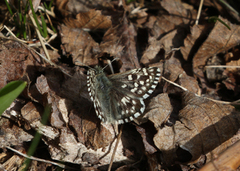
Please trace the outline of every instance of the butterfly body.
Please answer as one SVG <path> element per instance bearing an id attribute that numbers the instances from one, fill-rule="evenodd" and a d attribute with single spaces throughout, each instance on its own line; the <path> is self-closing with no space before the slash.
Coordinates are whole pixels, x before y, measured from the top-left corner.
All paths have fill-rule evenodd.
<path id="1" fill-rule="evenodd" d="M 104 70 L 98 66 L 88 71 L 87 81 L 88 91 L 92 101 L 93 101 L 95 110 L 98 117 L 104 122 L 113 123 L 117 122 L 120 124 L 131 121 L 139 116 L 143 113 L 145 109 L 145 105 L 143 99 L 146 99 L 153 91 L 158 83 L 159 78 L 161 74 L 159 68 L 153 67 L 147 68 L 143 68 L 135 69 L 128 71 L 122 73 L 114 74 L 108 76 L 102 71 Z"/>

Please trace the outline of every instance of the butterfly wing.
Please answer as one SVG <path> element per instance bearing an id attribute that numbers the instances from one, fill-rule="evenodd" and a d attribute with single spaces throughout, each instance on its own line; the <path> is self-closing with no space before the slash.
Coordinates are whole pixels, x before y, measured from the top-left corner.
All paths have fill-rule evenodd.
<path id="1" fill-rule="evenodd" d="M 113 112 L 110 117 L 113 117 L 109 120 L 116 120 L 120 124 L 131 121 L 139 116 L 143 113 L 145 109 L 145 105 L 143 100 L 147 98 L 153 92 L 157 85 L 160 77 L 161 76 L 160 69 L 156 67 L 151 67 L 145 68 L 134 69 L 126 72 L 115 74 L 108 76 L 109 79 L 112 83 L 111 96 L 112 98 L 110 102 L 114 112 Z"/>

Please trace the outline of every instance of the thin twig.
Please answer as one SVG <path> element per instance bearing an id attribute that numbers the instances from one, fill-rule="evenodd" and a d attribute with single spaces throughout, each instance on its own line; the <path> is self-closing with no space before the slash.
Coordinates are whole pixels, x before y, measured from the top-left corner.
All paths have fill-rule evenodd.
<path id="1" fill-rule="evenodd" d="M 170 83 L 171 84 L 175 85 L 175 86 L 180 88 L 185 91 L 189 91 L 187 89 L 169 80 L 164 77 L 162 77 L 162 79 Z"/>
<path id="2" fill-rule="evenodd" d="M 45 45 L 45 42 L 44 44 L 43 39 L 40 32 L 37 27 L 37 25 L 32 15 L 33 14 L 29 14 L 31 20 L 34 26 L 36 31 L 41 44 L 46 56 L 48 59 L 49 61 L 50 59 L 50 57 Z"/>
<path id="3" fill-rule="evenodd" d="M 118 145 L 119 141 L 121 137 L 123 128 L 123 123 L 120 128 L 119 135 L 118 133 L 116 144 L 113 151 L 111 158 L 110 165 L 109 163 L 108 171 L 111 171 L 112 166 L 115 155 Z"/>
<path id="4" fill-rule="evenodd" d="M 240 68 L 240 66 L 233 66 L 219 65 L 208 65 L 210 66 L 205 66 L 205 68 Z"/>
<path id="5" fill-rule="evenodd" d="M 202 8 L 203 5 L 203 1 L 205 0 L 201 0 L 200 3 L 198 11 L 197 18 L 195 24 L 196 25 L 198 25 L 199 20 Z"/>
<path id="6" fill-rule="evenodd" d="M 223 101 L 212 99 L 207 97 L 203 97 L 200 95 L 193 93 L 197 96 L 200 97 L 205 98 L 214 102 L 223 104 L 236 105 L 240 105 L 240 100 L 239 100 L 232 102 Z M 176 85 L 174 86 L 178 87 L 187 92 L 189 92 L 189 90 L 173 82 L 169 80 L 164 77 L 162 77 L 162 79 L 170 83 L 171 84 Z"/>
<path id="7" fill-rule="evenodd" d="M 20 152 L 15 149 L 8 146 L 6 146 L 6 148 L 24 157 L 29 159 L 37 161 L 46 163 L 50 163 L 50 164 L 58 166 L 62 168 L 68 169 L 79 170 L 74 168 L 73 168 L 60 163 L 53 162 L 51 161 L 38 158 L 31 156 L 29 156 Z"/>

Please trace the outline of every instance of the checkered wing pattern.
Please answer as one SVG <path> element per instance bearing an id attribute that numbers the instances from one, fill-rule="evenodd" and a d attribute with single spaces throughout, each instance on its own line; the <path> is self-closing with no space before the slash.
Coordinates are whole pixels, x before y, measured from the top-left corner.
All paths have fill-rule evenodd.
<path id="1" fill-rule="evenodd" d="M 143 68 L 135 69 L 121 73 L 106 76 L 101 67 L 95 67 L 95 69 L 90 69 L 88 72 L 87 81 L 88 91 L 92 101 L 93 101 L 95 110 L 98 117 L 104 122 L 113 123 L 117 122 L 120 124 L 125 123 L 131 121 L 139 116 L 144 112 L 145 108 L 145 104 L 143 100 L 149 97 L 150 94 L 152 94 L 158 83 L 161 74 L 159 68 L 155 67 Z"/>

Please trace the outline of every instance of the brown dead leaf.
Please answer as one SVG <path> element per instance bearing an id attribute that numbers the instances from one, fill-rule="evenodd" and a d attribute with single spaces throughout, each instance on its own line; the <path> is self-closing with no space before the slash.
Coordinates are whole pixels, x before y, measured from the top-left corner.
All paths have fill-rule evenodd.
<path id="1" fill-rule="evenodd" d="M 203 39 L 205 35 L 204 33 L 203 35 L 202 32 L 203 34 L 204 28 L 207 26 L 205 25 L 194 25 L 194 26 L 190 28 L 190 32 L 191 32 L 184 40 L 184 47 L 181 47 L 181 52 L 183 56 L 183 57 L 186 61 L 191 60 L 193 54 L 191 54 L 195 52 L 194 47 L 195 46 L 201 46 L 195 43 L 199 43 L 197 42 L 195 41 L 198 39 Z M 209 30 L 207 29 L 205 29 L 205 30 Z M 202 34 L 202 38 L 201 36 L 200 38 L 201 35 Z M 202 42 L 198 42 L 200 43 Z"/>
<path id="2" fill-rule="evenodd" d="M 137 131 L 139 132 L 142 138 L 142 139 L 144 146 L 145 150 L 147 153 L 148 154 L 153 154 L 158 151 L 157 150 L 152 140 L 153 137 L 155 132 L 155 129 L 148 124 L 143 125 L 142 123 L 141 126 L 136 126 Z M 153 129 L 150 129 L 151 128 Z"/>
<path id="3" fill-rule="evenodd" d="M 149 38 L 149 45 L 147 49 L 144 52 L 140 62 L 144 64 L 149 64 L 154 63 L 160 61 L 160 59 L 164 59 L 166 55 L 172 51 L 172 48 L 179 48 L 182 44 L 181 40 L 185 37 L 185 29 L 181 28 L 177 29 L 176 29 L 170 32 L 164 36 L 159 40 L 159 38 L 155 37 L 153 37 Z"/>
<path id="4" fill-rule="evenodd" d="M 105 16 L 101 14 L 101 11 L 92 9 L 87 12 L 78 13 L 76 16 L 76 19 L 71 17 L 69 17 L 64 19 L 65 24 L 69 27 L 76 28 L 82 28 L 92 30 L 102 29 L 106 29 L 110 28 L 112 24 L 110 16 Z"/>
<path id="5" fill-rule="evenodd" d="M 236 95 L 240 92 L 239 85 L 240 76 L 239 73 L 240 60 L 239 59 L 240 53 L 239 49 L 233 49 L 232 51 L 225 55 L 225 57 L 226 65 L 229 66 L 228 68 L 219 68 L 225 71 L 222 72 L 223 77 L 225 78 L 222 82 L 226 87 L 229 91 L 230 90 L 234 91 L 235 96 Z"/>
<path id="6" fill-rule="evenodd" d="M 34 130 L 39 130 L 37 131 L 46 137 L 50 140 L 52 140 L 58 137 L 59 137 L 59 132 L 56 128 L 49 126 L 43 125 L 41 122 L 41 118 L 40 113 L 43 113 L 43 109 L 39 106 L 37 107 L 31 102 L 30 102 L 23 106 L 23 108 L 21 110 L 22 117 L 27 121 Z"/>
<path id="7" fill-rule="evenodd" d="M 163 10 L 160 10 L 160 14 L 156 17 L 154 16 L 150 16 L 149 21 L 144 25 L 151 29 L 150 35 L 153 37 L 160 39 L 166 33 L 168 33 L 174 30 L 179 26 L 187 24 L 191 24 L 192 21 L 195 20 L 196 16 L 196 11 L 194 10 L 190 11 L 190 15 L 189 13 L 189 9 L 187 9 L 183 6 L 181 1 L 177 0 L 165 0 L 160 2 L 162 7 L 168 12 L 164 12 Z"/>
<path id="8" fill-rule="evenodd" d="M 200 171 L 206 171 L 223 170 L 237 170 L 240 165 L 240 159 L 239 155 L 240 151 L 240 141 L 236 142 L 236 143 L 226 150 L 221 154 L 215 160 L 210 162 L 200 169 Z"/>
<path id="9" fill-rule="evenodd" d="M 215 55 L 225 51 L 227 51 L 233 47 L 239 44 L 239 40 L 238 38 L 240 34 L 239 26 L 235 24 L 230 23 L 229 21 L 221 17 L 218 17 L 232 29 L 230 30 L 224 25 L 220 22 L 217 22 L 208 37 L 203 44 L 198 50 L 193 59 L 193 70 L 196 75 L 203 83 L 204 81 L 204 70 L 202 69 L 206 64 L 208 58 Z"/>
<path id="10" fill-rule="evenodd" d="M 185 88 L 189 90 L 188 91 L 195 93 L 198 93 L 199 89 L 198 83 L 195 78 L 192 77 L 187 75 L 185 71 L 184 71 L 180 62 L 175 56 L 175 53 L 173 53 L 173 56 L 169 58 L 169 59 L 165 61 L 164 66 L 164 77 L 165 77 L 171 81 L 176 82 L 177 80 L 178 84 L 179 84 Z M 168 91 L 175 91 L 173 90 L 177 88 L 174 86 L 169 86 L 168 89 Z"/>
<path id="11" fill-rule="evenodd" d="M 162 93 L 151 99 L 146 110 L 146 115 L 145 113 L 144 118 L 148 118 L 150 121 L 154 123 L 154 127 L 157 128 L 161 127 L 164 122 L 166 122 L 172 112 L 173 109 L 169 98 L 167 93 Z"/>
<path id="12" fill-rule="evenodd" d="M 89 114 L 88 115 L 90 120 L 90 117 L 95 118 L 95 122 L 87 120 L 88 119 L 83 119 L 76 115 L 76 111 L 74 111 L 69 114 L 70 122 L 69 124 L 75 129 L 75 131 L 77 134 L 78 141 L 84 144 L 89 148 L 97 149 L 102 148 L 104 148 L 112 142 L 114 137 L 114 134 L 104 127 L 96 123 L 100 123 L 99 122 L 96 116 L 91 116 L 93 113 L 94 115 L 93 111 Z"/>
<path id="13" fill-rule="evenodd" d="M 19 42 L 10 40 L 0 39 L 0 71 L 1 75 L 0 80 L 0 88 L 4 87 L 8 82 L 21 79 L 26 73 L 27 67 L 30 66 L 39 66 L 39 64 L 43 62 L 42 61 L 35 53 L 30 51 L 24 46 L 20 43 Z"/>
<path id="14" fill-rule="evenodd" d="M 80 29 L 72 29 L 62 25 L 63 26 L 59 27 L 61 34 L 62 38 L 62 42 L 64 47 L 63 51 L 66 53 L 71 54 L 73 59 L 73 63 L 75 63 L 77 61 L 82 63 L 85 65 L 96 65 L 98 62 L 96 58 L 95 57 L 99 52 L 100 54 L 99 44 L 94 41 L 88 32 L 86 32 Z"/>
<path id="15" fill-rule="evenodd" d="M 184 23 L 186 24 L 190 22 L 190 21 L 194 21 L 196 18 L 196 14 L 197 14 L 196 10 L 192 10 L 190 15 L 189 13 L 189 9 L 186 9 L 181 0 L 165 0 L 161 1 L 161 6 L 170 14 L 168 20 L 174 23 L 176 23 L 176 25 L 180 25 L 180 23 Z M 173 19 L 172 16 L 175 16 Z"/>
<path id="16" fill-rule="evenodd" d="M 95 9 L 100 6 L 101 7 L 105 7 L 105 3 L 107 7 L 107 5 L 110 1 L 111 0 L 107 0 L 101 1 L 102 0 L 95 1 L 81 0 L 83 1 L 73 0 L 57 0 L 55 1 L 57 9 L 60 11 L 62 16 L 66 17 L 70 15 L 74 15 L 82 12 L 86 12 L 90 10 L 91 9 Z"/>
<path id="17" fill-rule="evenodd" d="M 56 95 L 57 94 L 53 91 L 51 89 L 49 85 L 46 77 L 42 75 L 37 79 L 36 86 L 39 92 L 43 95 L 45 94 L 46 96 L 46 101 L 47 102 L 43 101 L 43 104 L 51 104 L 52 109 L 51 118 L 50 116 L 50 121 L 51 125 L 57 128 L 61 128 L 65 127 L 65 123 L 64 119 L 66 116 L 64 117 L 63 114 L 65 113 L 61 113 L 61 112 L 58 107 L 58 105 L 60 101 L 60 97 Z"/>
<path id="18" fill-rule="evenodd" d="M 13 122 L 8 119 L 1 117 L 0 120 L 0 126 L 1 124 L 0 131 L 1 132 L 0 139 L 0 144 L 1 148 L 4 148 L 6 146 L 17 146 L 23 143 L 24 142 L 28 142 L 32 140 L 33 138 L 33 136 L 25 131 Z"/>
<path id="19" fill-rule="evenodd" d="M 138 68 L 140 67 L 139 62 L 137 56 L 136 45 L 135 41 L 136 31 L 133 24 L 129 22 L 125 15 L 123 17 L 123 22 L 119 25 L 114 28 L 111 28 L 106 32 L 100 45 L 102 52 L 109 54 L 115 58 L 116 58 L 120 59 L 122 63 L 122 67 L 119 71 L 123 72 L 130 69 Z"/>
<path id="20" fill-rule="evenodd" d="M 219 104 L 202 97 L 197 97 L 190 93 L 186 93 L 183 99 L 185 106 L 179 113 L 180 121 L 176 121 L 173 128 L 165 126 L 163 129 L 158 129 L 158 133 L 155 135 L 154 140 L 155 144 L 163 153 L 163 159 L 168 165 L 177 160 L 181 162 L 188 162 L 193 161 L 199 158 L 202 154 L 206 154 L 210 152 L 215 155 L 218 154 L 232 144 L 231 139 L 238 130 L 239 126 L 240 118 L 238 117 L 239 113 L 235 109 L 235 108 L 229 105 Z M 189 154 L 186 156 L 187 152 Z"/>

